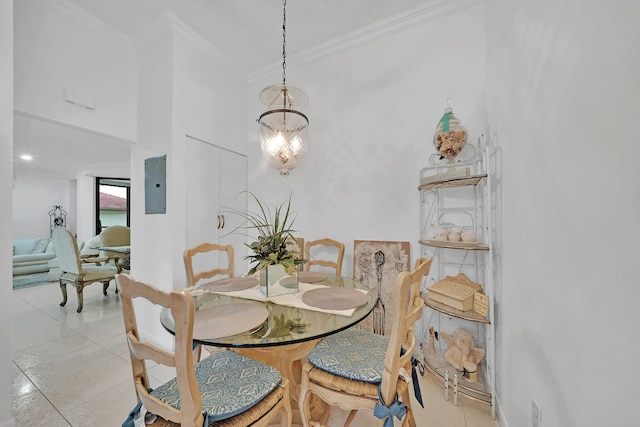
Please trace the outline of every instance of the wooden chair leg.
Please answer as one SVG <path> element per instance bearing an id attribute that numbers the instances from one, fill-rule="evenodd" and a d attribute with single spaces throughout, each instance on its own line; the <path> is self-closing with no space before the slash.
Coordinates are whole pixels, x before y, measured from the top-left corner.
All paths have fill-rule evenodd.
<path id="1" fill-rule="evenodd" d="M 76 287 L 77 300 L 78 302 L 77 313 L 81 312 L 83 308 L 83 286 L 79 283 Z"/>
<path id="2" fill-rule="evenodd" d="M 202 349 L 202 345 L 199 344 L 193 348 L 193 359 L 195 362 L 199 362 L 201 359 Z"/>
<path id="3" fill-rule="evenodd" d="M 106 296 L 107 296 L 107 290 L 109 286 L 110 281 L 107 281 L 103 282 L 103 295 Z"/>
<path id="4" fill-rule="evenodd" d="M 351 423 L 353 420 L 358 411 L 356 410 L 351 410 L 345 421 L 344 427 L 347 427 L 351 425 Z"/>
<path id="5" fill-rule="evenodd" d="M 407 421 L 410 427 L 416 427 L 416 423 L 414 417 L 412 408 L 410 398 L 409 388 L 407 387 L 402 394 L 402 402 L 406 405 L 407 409 L 407 413 L 405 414 L 405 418 L 403 421 L 403 425 L 406 425 Z"/>
<path id="6" fill-rule="evenodd" d="M 292 412 L 290 392 L 290 385 L 288 380 L 286 380 L 285 391 L 283 398 L 283 404 L 282 408 L 280 412 L 281 413 L 280 420 L 281 427 L 290 427 L 292 424 Z"/>
<path id="7" fill-rule="evenodd" d="M 311 415 L 309 399 L 310 401 L 309 388 L 309 370 L 311 369 L 307 364 L 303 368 L 302 376 L 299 390 L 298 405 L 301 420 L 304 427 L 309 427 L 311 422 L 310 417 Z"/>
<path id="8" fill-rule="evenodd" d="M 61 307 L 63 307 L 66 305 L 67 301 L 67 294 L 66 283 L 63 283 L 61 280 L 60 283 L 60 287 L 63 298 L 62 302 L 60 304 Z"/>

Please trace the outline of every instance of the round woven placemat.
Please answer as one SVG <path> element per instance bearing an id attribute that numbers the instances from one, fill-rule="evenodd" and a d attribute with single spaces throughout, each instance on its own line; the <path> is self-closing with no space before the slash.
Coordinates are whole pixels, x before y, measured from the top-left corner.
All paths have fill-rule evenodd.
<path id="1" fill-rule="evenodd" d="M 198 287 L 202 289 L 219 292 L 224 292 L 237 291 L 247 289 L 256 286 L 259 282 L 258 278 L 250 277 L 234 277 L 230 278 L 226 278 L 210 282 L 205 283 Z"/>
<path id="2" fill-rule="evenodd" d="M 317 282 L 324 280 L 328 277 L 328 274 L 321 272 L 316 272 L 306 271 L 304 272 L 299 272 L 298 274 L 298 278 L 300 282 L 308 283 L 312 283 Z"/>
<path id="3" fill-rule="evenodd" d="M 302 301 L 306 304 L 310 306 L 328 310 L 343 310 L 355 308 L 368 302 L 368 296 L 364 293 L 352 288 L 344 288 L 329 287 L 317 289 L 309 290 L 302 295 Z"/>
<path id="4" fill-rule="evenodd" d="M 199 310 L 194 313 L 194 319 L 193 338 L 207 340 L 236 335 L 256 328 L 262 324 L 268 318 L 269 314 L 268 310 L 262 305 L 254 303 L 230 303 L 215 306 L 203 310 Z"/>

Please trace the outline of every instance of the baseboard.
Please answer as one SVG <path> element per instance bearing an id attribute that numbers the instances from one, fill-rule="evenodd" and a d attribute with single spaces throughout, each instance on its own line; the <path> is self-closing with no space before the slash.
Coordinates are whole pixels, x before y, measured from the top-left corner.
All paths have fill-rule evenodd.
<path id="1" fill-rule="evenodd" d="M 496 396 L 496 417 L 500 426 L 501 427 L 508 427 L 508 423 L 505 416 L 499 401 Z"/>

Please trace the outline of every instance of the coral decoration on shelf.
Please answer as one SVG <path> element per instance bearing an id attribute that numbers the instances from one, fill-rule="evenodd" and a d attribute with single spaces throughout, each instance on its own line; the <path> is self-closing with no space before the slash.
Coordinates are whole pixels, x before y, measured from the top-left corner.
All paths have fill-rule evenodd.
<path id="1" fill-rule="evenodd" d="M 460 125 L 460 120 L 454 116 L 452 108 L 447 106 L 443 115 L 437 125 L 433 141 L 437 151 L 444 158 L 451 162 L 458 156 L 466 144 L 467 140 L 467 132 L 464 126 Z"/>

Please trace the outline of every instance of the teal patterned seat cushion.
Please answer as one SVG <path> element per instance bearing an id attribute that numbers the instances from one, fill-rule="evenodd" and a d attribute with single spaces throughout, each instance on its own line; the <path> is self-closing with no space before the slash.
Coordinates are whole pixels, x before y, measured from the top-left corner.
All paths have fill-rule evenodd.
<path id="1" fill-rule="evenodd" d="M 308 358 L 310 363 L 316 367 L 332 374 L 349 379 L 373 383 L 381 383 L 384 364 L 384 360 L 389 338 L 368 332 L 359 330 L 347 330 L 328 337 L 319 342 Z"/>
<path id="2" fill-rule="evenodd" d="M 198 363 L 195 368 L 195 372 L 202 398 L 202 411 L 209 414 L 209 421 L 216 421 L 232 417 L 252 407 L 279 385 L 281 381 L 281 374 L 277 369 L 230 351 L 223 351 L 214 354 Z M 150 394 L 179 409 L 181 406 L 181 402 L 176 377 L 156 389 Z"/>

